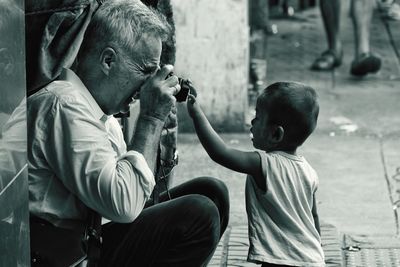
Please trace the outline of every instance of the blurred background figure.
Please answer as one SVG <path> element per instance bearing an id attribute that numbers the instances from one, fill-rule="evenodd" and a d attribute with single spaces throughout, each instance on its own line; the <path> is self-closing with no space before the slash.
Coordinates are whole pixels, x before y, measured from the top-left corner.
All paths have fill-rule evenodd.
<path id="1" fill-rule="evenodd" d="M 378 0 L 378 7 L 380 11 L 383 18 L 393 20 L 400 20 L 400 5 L 394 0 Z"/>
<path id="2" fill-rule="evenodd" d="M 1 129 L 0 134 L 0 197 L 5 193 L 5 189 L 10 182 L 26 163 L 25 151 L 26 141 L 26 125 L 24 121 L 18 121 L 18 127 L 11 129 L 11 123 L 12 119 L 16 113 L 26 111 L 21 109 L 15 109 L 25 97 L 24 68 L 23 26 L 23 10 L 13 0 L 0 0 L 0 36 L 2 36 L 0 40 L 0 125 Z"/>
<path id="3" fill-rule="evenodd" d="M 21 31 L 23 25 L 21 24 L 23 13 L 22 9 L 13 1 L 4 0 L 0 0 L 0 32 L 1 34 L 0 43 L 0 111 L 10 115 L 25 95 L 24 86 L 24 77 L 21 76 L 24 65 L 24 53 L 21 45 L 23 34 Z"/>
<path id="4" fill-rule="evenodd" d="M 351 65 L 350 73 L 355 76 L 363 76 L 372 73 L 376 73 L 381 67 L 381 59 L 378 55 L 371 52 L 370 45 L 370 27 L 375 1 L 367 0 L 352 0 L 351 3 L 350 13 L 353 24 L 354 38 L 354 44 L 355 48 L 354 53 L 354 58 Z M 317 71 L 329 71 L 341 65 L 343 56 L 342 43 L 340 37 L 340 22 L 341 0 L 320 0 L 320 9 L 326 33 L 328 45 L 328 49 L 319 56 L 312 64 L 311 69 Z"/>
<path id="5" fill-rule="evenodd" d="M 259 91 L 264 87 L 266 80 L 266 73 L 267 69 L 266 54 L 267 36 L 269 32 L 273 33 L 272 29 L 269 23 L 269 4 L 267 0 L 254 0 L 249 2 L 249 14 L 250 36 L 250 83 L 253 87 L 250 94 L 250 102 L 253 103 L 252 99 L 257 96 Z"/>
<path id="6" fill-rule="evenodd" d="M 0 266 L 29 266 L 28 212 L 27 170 L 26 159 L 26 126 L 25 113 L 26 109 L 23 103 L 25 96 L 25 82 L 24 23 L 23 0 L 0 0 L 0 116 L 0 201 L 1 205 L 0 214 Z M 22 118 L 14 121 L 15 117 Z"/>

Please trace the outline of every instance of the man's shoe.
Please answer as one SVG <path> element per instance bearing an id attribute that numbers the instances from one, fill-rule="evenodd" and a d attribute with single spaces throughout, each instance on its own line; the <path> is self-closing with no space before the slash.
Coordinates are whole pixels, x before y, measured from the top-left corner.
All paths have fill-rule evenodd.
<path id="1" fill-rule="evenodd" d="M 379 71 L 381 67 L 381 60 L 379 56 L 369 53 L 364 53 L 360 55 L 358 59 L 353 61 L 351 65 L 351 68 L 350 73 L 355 76 L 363 76 L 368 74 L 369 73 L 375 73 Z"/>
<path id="2" fill-rule="evenodd" d="M 328 50 L 324 52 L 312 63 L 311 70 L 320 71 L 329 71 L 341 65 L 342 61 L 342 51 L 336 53 L 332 50 Z"/>

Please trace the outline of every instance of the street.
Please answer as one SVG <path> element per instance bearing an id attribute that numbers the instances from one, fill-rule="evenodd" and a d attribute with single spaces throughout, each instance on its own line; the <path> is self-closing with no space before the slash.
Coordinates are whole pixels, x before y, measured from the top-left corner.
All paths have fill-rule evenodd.
<path id="1" fill-rule="evenodd" d="M 400 176 L 399 172 L 400 162 L 400 63 L 396 49 L 400 49 L 400 21 L 391 21 L 385 26 L 378 13 L 375 14 L 371 31 L 371 50 L 382 56 L 382 69 L 376 74 L 369 75 L 363 78 L 352 77 L 349 72 L 354 50 L 352 25 L 345 11 L 343 15 L 342 28 L 342 37 L 344 53 L 343 64 L 334 71 L 324 72 L 315 72 L 308 70 L 313 61 L 326 47 L 325 36 L 318 8 L 313 8 L 288 19 L 277 18 L 270 21 L 278 26 L 279 33 L 268 38 L 267 51 L 267 84 L 285 80 L 298 81 L 309 84 L 317 90 L 320 98 L 320 115 L 317 129 L 314 133 L 298 151 L 306 158 L 319 174 L 320 182 L 317 196 L 320 219 L 325 224 L 332 225 L 337 229 L 340 246 L 344 249 L 343 260 L 347 266 L 360 266 L 357 261 L 362 261 L 363 254 L 349 254 L 344 247 L 354 245 L 363 251 L 362 243 L 369 244 L 368 248 L 378 250 L 384 262 L 398 264 L 393 266 L 400 266 L 400 248 L 398 219 L 400 211 Z M 245 175 L 236 173 L 217 165 L 209 159 L 194 134 L 179 134 L 179 142 L 180 164 L 176 167 L 174 184 L 178 184 L 192 177 L 207 175 L 217 177 L 224 181 L 230 190 L 231 208 L 230 226 L 234 229 L 243 227 L 247 223 L 244 192 Z M 222 134 L 227 144 L 240 149 L 253 150 L 248 133 Z M 246 254 L 242 252 L 243 265 L 229 265 L 229 252 L 221 252 L 227 266 L 255 266 L 244 263 Z M 372 262 L 380 257 L 372 255 L 365 266 L 374 266 Z M 383 256 L 390 252 L 393 256 Z"/>

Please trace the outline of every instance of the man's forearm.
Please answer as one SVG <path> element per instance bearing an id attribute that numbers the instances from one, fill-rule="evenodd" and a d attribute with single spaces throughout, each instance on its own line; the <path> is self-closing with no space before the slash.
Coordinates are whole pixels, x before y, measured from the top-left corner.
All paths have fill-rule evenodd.
<path id="1" fill-rule="evenodd" d="M 139 115 L 136 126 L 135 132 L 133 137 L 128 148 L 130 150 L 134 150 L 138 152 L 142 153 L 148 164 L 151 170 L 155 173 L 156 167 L 157 154 L 160 140 L 161 132 L 165 121 L 149 116 L 145 115 Z"/>

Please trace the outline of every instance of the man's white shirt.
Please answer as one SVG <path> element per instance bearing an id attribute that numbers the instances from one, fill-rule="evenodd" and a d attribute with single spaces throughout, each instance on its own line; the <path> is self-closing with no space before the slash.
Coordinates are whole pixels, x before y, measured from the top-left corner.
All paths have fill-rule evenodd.
<path id="1" fill-rule="evenodd" d="M 114 117 L 105 115 L 88 90 L 80 80 L 78 76 L 70 70 L 64 70 L 59 81 L 54 81 L 33 95 L 28 98 L 27 114 L 28 132 L 29 198 L 29 208 L 31 213 L 60 227 L 75 228 L 83 226 L 87 212 L 87 207 L 94 209 L 107 219 L 117 222 L 131 222 L 140 214 L 155 185 L 154 176 L 141 153 L 134 151 L 127 151 L 120 125 Z"/>

